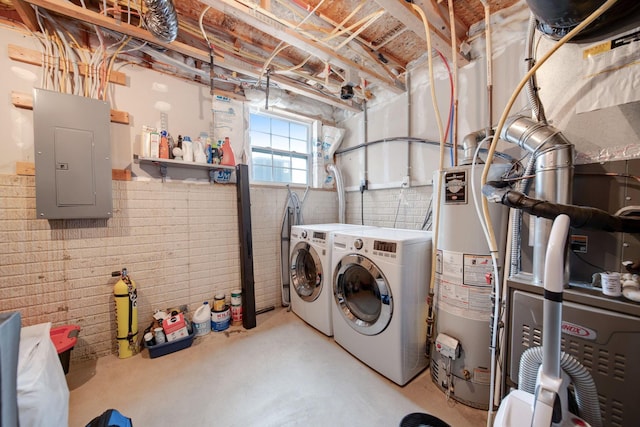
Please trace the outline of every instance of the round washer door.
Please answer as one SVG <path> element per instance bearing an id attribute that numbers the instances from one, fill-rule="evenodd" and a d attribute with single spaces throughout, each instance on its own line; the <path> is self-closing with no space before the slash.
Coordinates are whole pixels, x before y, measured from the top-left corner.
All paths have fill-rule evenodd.
<path id="1" fill-rule="evenodd" d="M 335 301 L 342 316 L 353 329 L 365 335 L 375 335 L 381 333 L 387 326 L 391 319 L 393 311 L 393 300 L 387 280 L 375 264 L 366 257 L 355 254 L 351 254 L 342 258 L 336 266 L 334 274 L 333 288 Z"/>
<path id="2" fill-rule="evenodd" d="M 291 284 L 297 295 L 304 301 L 311 302 L 317 299 L 322 289 L 323 280 L 323 268 L 320 259 L 316 250 L 306 242 L 299 242 L 294 248 L 291 257 L 291 266 L 290 270 Z"/>

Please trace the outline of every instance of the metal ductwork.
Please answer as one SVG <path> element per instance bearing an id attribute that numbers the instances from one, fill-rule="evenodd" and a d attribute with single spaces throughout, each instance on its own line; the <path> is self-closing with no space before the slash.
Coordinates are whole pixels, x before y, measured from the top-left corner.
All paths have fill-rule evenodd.
<path id="1" fill-rule="evenodd" d="M 145 0 L 145 4 L 148 9 L 144 16 L 144 23 L 148 30 L 156 37 L 163 42 L 170 43 L 176 39 L 178 32 L 178 20 L 176 11 L 174 6 L 172 0 Z"/>
<path id="2" fill-rule="evenodd" d="M 486 138 L 492 136 L 492 134 L 487 134 L 487 130 L 483 129 L 466 135 L 463 139 L 464 156 L 459 165 L 471 165 L 473 162 L 473 158 L 478 145 L 481 142 Z"/>
<path id="3" fill-rule="evenodd" d="M 598 8 L 605 3 L 605 0 L 525 0 L 538 22 L 537 29 L 557 41 L 569 32 Z M 638 25 L 640 17 L 640 3 L 636 0 L 619 0 L 613 6 L 571 40 L 571 42 L 590 41 L 597 41 L 624 29 L 630 29 Z"/>
<path id="4" fill-rule="evenodd" d="M 561 204 L 570 204 L 572 199 L 573 165 L 574 148 L 558 130 L 550 126 L 535 121 L 525 116 L 514 116 L 509 118 L 501 132 L 501 139 L 516 144 L 526 151 L 530 152 L 535 160 L 535 198 Z M 537 217 L 534 222 L 533 280 L 535 284 L 543 283 L 545 257 L 548 239 L 551 229 L 552 221 L 548 219 Z"/>

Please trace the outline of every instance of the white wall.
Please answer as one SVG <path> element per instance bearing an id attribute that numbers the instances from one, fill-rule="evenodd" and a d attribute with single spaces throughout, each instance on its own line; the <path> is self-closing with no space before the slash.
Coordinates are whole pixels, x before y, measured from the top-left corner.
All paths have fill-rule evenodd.
<path id="1" fill-rule="evenodd" d="M 578 162 L 589 162 L 640 156 L 640 101 L 578 114 L 574 108 L 585 83 L 582 56 L 584 45 L 566 44 L 538 72 L 538 82 L 550 122 L 564 133 L 576 148 Z M 406 94 L 381 97 L 370 102 L 367 118 L 367 143 L 393 136 L 408 136 L 438 141 L 439 135 L 431 100 L 427 61 L 424 60 L 411 71 L 411 130 L 407 125 L 408 100 Z M 511 94 L 526 72 L 524 54 L 528 9 L 520 3 L 504 12 L 492 16 L 493 66 L 493 126 L 497 123 Z M 348 191 L 357 191 L 366 174 L 371 185 L 369 192 L 391 187 L 380 194 L 365 194 L 365 212 L 368 198 L 386 205 L 397 204 L 402 180 L 407 170 L 407 143 L 388 142 L 368 147 L 366 165 L 364 148 L 337 156 L 337 163 L 344 175 Z M 472 53 L 480 58 L 459 69 L 458 78 L 458 144 L 470 132 L 486 128 L 488 123 L 486 71 L 484 35 L 472 41 Z M 412 143 L 410 150 L 410 163 L 411 185 L 416 192 L 430 195 L 433 173 L 438 168 L 439 150 L 436 146 Z M 449 107 L 449 82 L 446 70 L 438 58 L 434 58 L 435 89 L 440 113 L 445 128 Z M 364 113 L 350 117 L 339 124 L 348 130 L 340 150 L 365 143 Z M 360 193 L 347 196 L 349 221 L 360 222 Z M 611 91 L 637 90 L 640 79 L 640 66 L 636 66 L 632 83 L 614 85 L 615 79 L 609 80 Z M 518 113 L 527 108 L 526 96 L 521 92 L 510 112 L 510 116 Z M 517 147 L 501 142 L 497 148 L 517 158 L 525 154 Z M 372 212 L 368 222 L 365 214 L 365 223 L 375 225 L 388 224 L 388 217 Z M 552 41 L 541 38 L 537 53 L 539 59 L 552 45 Z M 414 217 L 424 216 L 424 204 L 418 203 L 412 208 L 416 210 Z M 445 159 L 445 168 L 452 164 L 447 148 Z M 357 204 L 357 210 L 348 204 Z"/>

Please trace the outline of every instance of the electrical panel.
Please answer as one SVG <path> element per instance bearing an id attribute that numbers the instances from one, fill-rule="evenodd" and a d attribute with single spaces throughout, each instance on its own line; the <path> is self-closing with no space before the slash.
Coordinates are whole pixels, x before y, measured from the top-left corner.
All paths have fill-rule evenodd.
<path id="1" fill-rule="evenodd" d="M 108 103 L 100 100 L 39 89 L 35 89 L 33 109 L 34 113 L 34 137 L 36 180 L 36 209 L 38 218 L 49 219 L 99 218 L 108 218 L 112 216 L 112 182 L 110 136 L 110 107 Z"/>

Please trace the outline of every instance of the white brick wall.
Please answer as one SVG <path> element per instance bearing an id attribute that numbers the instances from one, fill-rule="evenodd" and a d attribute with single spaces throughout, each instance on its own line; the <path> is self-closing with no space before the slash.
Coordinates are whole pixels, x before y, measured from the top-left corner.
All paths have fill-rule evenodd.
<path id="1" fill-rule="evenodd" d="M 113 181 L 114 217 L 108 220 L 36 220 L 35 201 L 35 179 L 31 177 L 0 175 L 0 311 L 21 311 L 24 326 L 51 321 L 53 325 L 76 324 L 82 327 L 78 343 L 72 353 L 73 360 L 99 357 L 115 351 L 115 322 L 112 289 L 117 279 L 111 277 L 111 272 L 126 267 L 138 286 L 138 311 L 140 331 L 150 322 L 153 310 L 185 304 L 193 311 L 205 300 L 212 300 L 214 293 L 223 292 L 229 297 L 230 291 L 240 287 L 240 272 L 236 193 L 235 185 L 206 185 L 181 182 Z M 256 308 L 280 305 L 279 253 L 280 227 L 287 190 L 257 187 L 251 190 Z M 315 222 L 334 222 L 337 216 L 337 201 L 335 192 L 311 191 L 305 204 L 305 214 Z"/>
<path id="2" fill-rule="evenodd" d="M 288 195 L 287 188 L 279 188 L 256 186 L 251 188 L 253 246 L 254 250 L 254 271 L 256 294 L 256 305 L 258 309 L 273 306 L 280 306 L 282 301 L 281 286 L 280 256 L 282 219 Z M 303 216 L 306 224 L 337 222 L 337 196 L 335 192 L 316 190 L 310 190 L 303 205 Z M 294 190 L 302 201 L 304 193 L 303 189 Z"/>
<path id="3" fill-rule="evenodd" d="M 430 201 L 433 188 L 429 186 L 420 186 L 402 190 L 398 189 L 370 190 L 364 192 L 361 203 L 361 192 L 349 192 L 346 196 L 346 204 L 347 208 L 346 217 L 348 223 L 360 224 L 363 213 L 365 225 L 409 229 L 421 229 Z M 365 206 L 361 214 L 361 205 Z"/>

